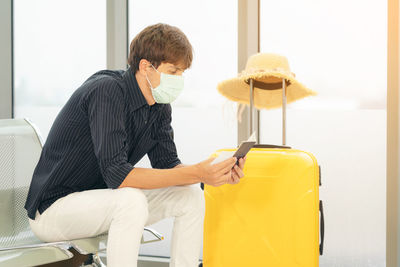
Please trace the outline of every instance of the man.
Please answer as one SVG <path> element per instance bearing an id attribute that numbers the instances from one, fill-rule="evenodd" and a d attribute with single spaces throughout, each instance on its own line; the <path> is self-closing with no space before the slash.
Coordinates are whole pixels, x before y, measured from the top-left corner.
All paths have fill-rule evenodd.
<path id="1" fill-rule="evenodd" d="M 108 232 L 107 261 L 109 267 L 136 266 L 140 242 L 144 226 L 152 224 L 166 217 L 175 217 L 171 249 L 171 266 L 188 267 L 197 266 L 200 250 L 205 209 L 203 193 L 199 186 L 189 186 L 201 182 L 214 186 L 238 183 L 243 174 L 244 159 L 239 161 L 239 167 L 235 163 L 237 158 L 231 158 L 216 164 L 212 164 L 213 157 L 193 165 L 183 165 L 177 155 L 171 124 L 171 103 L 183 89 L 183 71 L 190 67 L 193 58 L 191 45 L 186 37 L 178 28 L 164 24 L 156 24 L 146 28 L 131 41 L 128 62 L 130 66 L 126 71 L 101 70 L 89 77 L 73 94 L 58 115 L 50 131 L 34 173 L 25 207 L 28 211 L 29 221 L 33 232 L 42 240 L 48 242 L 89 237 Z M 147 152 L 153 168 L 133 167 Z"/>

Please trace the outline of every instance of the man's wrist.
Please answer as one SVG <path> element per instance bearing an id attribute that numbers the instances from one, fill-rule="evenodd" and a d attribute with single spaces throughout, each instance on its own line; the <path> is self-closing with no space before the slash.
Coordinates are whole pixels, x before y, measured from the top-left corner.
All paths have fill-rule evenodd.
<path id="1" fill-rule="evenodd" d="M 176 165 L 174 168 L 178 169 L 183 168 L 187 169 L 182 174 L 186 176 L 191 180 L 190 183 L 195 184 L 193 183 L 198 183 L 203 182 L 200 175 L 198 174 L 200 173 L 197 164 L 193 165 L 181 164 L 183 163 Z"/>
<path id="2" fill-rule="evenodd" d="M 190 166 L 192 169 L 192 171 L 196 180 L 196 184 L 197 183 L 203 182 L 203 181 L 200 169 L 198 165 L 199 164 L 195 164 Z"/>

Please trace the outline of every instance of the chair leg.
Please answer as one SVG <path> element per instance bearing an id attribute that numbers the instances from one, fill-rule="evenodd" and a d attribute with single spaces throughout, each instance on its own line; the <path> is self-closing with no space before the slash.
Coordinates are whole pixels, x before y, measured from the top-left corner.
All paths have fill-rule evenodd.
<path id="1" fill-rule="evenodd" d="M 73 248 L 72 247 L 68 249 L 73 255 L 74 256 L 70 259 L 43 265 L 39 266 L 42 267 L 75 267 L 84 266 L 87 264 L 91 264 L 92 262 L 92 258 L 90 254 L 88 255 L 83 255 L 81 254 Z"/>
<path id="2" fill-rule="evenodd" d="M 94 254 L 93 255 L 93 261 L 92 265 L 95 267 L 106 267 L 106 266 L 101 260 L 100 255 L 99 257 L 98 253 Z"/>

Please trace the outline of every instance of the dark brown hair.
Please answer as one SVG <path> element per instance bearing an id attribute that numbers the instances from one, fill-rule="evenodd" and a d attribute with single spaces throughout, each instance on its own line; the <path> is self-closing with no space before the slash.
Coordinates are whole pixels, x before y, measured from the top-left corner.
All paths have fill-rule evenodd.
<path id="1" fill-rule="evenodd" d="M 193 57 L 192 47 L 185 34 L 177 27 L 161 23 L 145 27 L 132 41 L 130 45 L 130 51 L 128 59 L 128 63 L 135 74 L 139 69 L 139 63 L 141 59 L 145 59 L 151 62 L 156 69 L 162 62 L 167 62 L 173 64 L 183 64 L 185 68 L 190 68 Z"/>

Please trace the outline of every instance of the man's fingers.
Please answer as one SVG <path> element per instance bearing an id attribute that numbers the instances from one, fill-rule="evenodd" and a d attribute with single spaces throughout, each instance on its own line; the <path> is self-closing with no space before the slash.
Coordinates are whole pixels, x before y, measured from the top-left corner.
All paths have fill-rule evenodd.
<path id="1" fill-rule="evenodd" d="M 218 175 L 221 175 L 226 174 L 226 173 L 231 171 L 233 167 L 236 163 L 236 161 L 232 161 L 234 162 L 230 162 L 232 163 L 226 166 L 222 169 L 218 171 Z"/>
<path id="2" fill-rule="evenodd" d="M 226 183 L 229 184 L 233 184 L 234 182 L 234 181 L 233 177 L 232 177 L 228 178 L 228 179 Z"/>
<path id="3" fill-rule="evenodd" d="M 239 165 L 240 169 L 243 169 L 244 167 L 246 157 L 242 158 L 239 160 Z"/>
<path id="4" fill-rule="evenodd" d="M 221 169 L 227 166 L 231 165 L 232 162 L 236 162 L 237 158 L 236 160 L 236 157 L 231 157 L 221 162 L 217 163 L 214 165 L 217 169 Z"/>
<path id="5" fill-rule="evenodd" d="M 240 181 L 240 177 L 236 171 L 235 169 L 233 172 L 232 170 L 232 179 L 234 184 L 238 183 Z"/>
<path id="6" fill-rule="evenodd" d="M 239 179 L 243 177 L 244 176 L 244 172 L 243 174 L 241 167 L 240 169 L 239 166 L 235 166 L 234 169 L 235 174 L 236 174 Z"/>
<path id="7" fill-rule="evenodd" d="M 244 174 L 241 168 L 237 166 L 235 166 L 234 169 L 238 176 L 240 178 L 244 176 Z"/>
<path id="8" fill-rule="evenodd" d="M 236 162 L 236 158 L 234 157 L 233 157 L 222 162 L 220 163 L 224 163 L 223 164 L 216 166 L 215 172 L 219 175 L 221 175 L 229 171 L 233 166 Z M 218 164 L 220 164 L 219 162 Z"/>
<path id="9" fill-rule="evenodd" d="M 233 172 L 229 171 L 227 173 L 223 175 L 224 180 L 228 182 L 231 181 L 232 181 L 232 173 Z"/>

